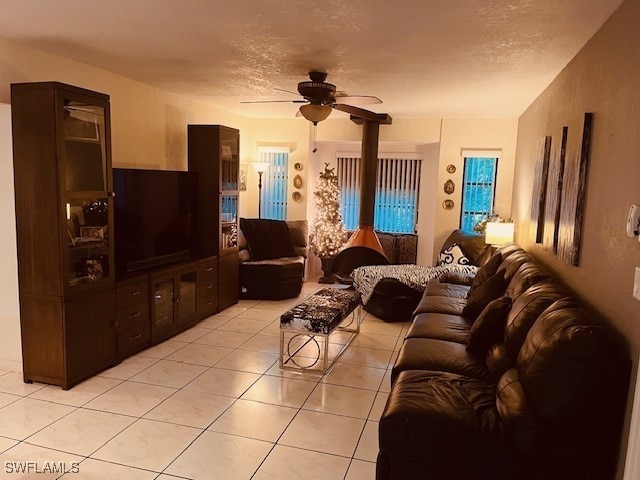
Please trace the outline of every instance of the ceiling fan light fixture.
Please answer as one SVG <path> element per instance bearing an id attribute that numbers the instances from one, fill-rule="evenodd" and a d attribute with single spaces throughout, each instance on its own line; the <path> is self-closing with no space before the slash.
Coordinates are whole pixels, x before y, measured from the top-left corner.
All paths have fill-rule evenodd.
<path id="1" fill-rule="evenodd" d="M 326 119 L 330 114 L 332 110 L 331 106 L 327 105 L 320 105 L 308 104 L 300 106 L 300 112 L 304 118 L 311 122 L 315 124 Z"/>

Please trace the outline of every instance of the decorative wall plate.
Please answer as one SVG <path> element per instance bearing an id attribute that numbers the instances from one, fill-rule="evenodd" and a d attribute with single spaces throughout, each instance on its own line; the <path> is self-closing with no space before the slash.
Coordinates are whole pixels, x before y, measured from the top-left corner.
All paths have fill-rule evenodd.
<path id="1" fill-rule="evenodd" d="M 455 183 L 450 179 L 449 179 L 445 182 L 444 187 L 444 192 L 449 195 L 454 193 L 455 189 Z"/>
<path id="2" fill-rule="evenodd" d="M 295 188 L 301 188 L 302 186 L 303 181 L 301 176 L 300 175 L 296 175 L 293 180 L 293 184 Z"/>
<path id="3" fill-rule="evenodd" d="M 294 169 L 297 171 L 301 171 L 303 168 L 302 164 L 298 162 L 294 164 Z"/>
<path id="4" fill-rule="evenodd" d="M 292 193 L 292 197 L 295 202 L 300 202 L 302 199 L 302 195 L 300 192 L 296 191 Z"/>
<path id="5" fill-rule="evenodd" d="M 442 205 L 445 210 L 449 210 L 453 209 L 454 205 L 455 205 L 453 200 L 447 199 L 443 201 Z"/>
<path id="6" fill-rule="evenodd" d="M 448 173 L 452 174 L 456 172 L 456 166 L 452 164 L 449 164 L 446 168 L 446 169 Z"/>

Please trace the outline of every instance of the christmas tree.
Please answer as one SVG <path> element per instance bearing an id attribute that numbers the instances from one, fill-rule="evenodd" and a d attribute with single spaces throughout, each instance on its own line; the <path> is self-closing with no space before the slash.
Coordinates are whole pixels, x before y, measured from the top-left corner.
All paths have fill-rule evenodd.
<path id="1" fill-rule="evenodd" d="M 316 255 L 321 258 L 332 258 L 339 252 L 343 245 L 345 240 L 345 232 L 340 209 L 340 189 L 338 183 L 338 179 L 335 169 L 330 169 L 328 163 L 325 163 L 324 171 L 319 173 L 319 179 L 316 190 L 314 191 L 316 210 L 316 216 L 310 234 L 310 241 Z"/>

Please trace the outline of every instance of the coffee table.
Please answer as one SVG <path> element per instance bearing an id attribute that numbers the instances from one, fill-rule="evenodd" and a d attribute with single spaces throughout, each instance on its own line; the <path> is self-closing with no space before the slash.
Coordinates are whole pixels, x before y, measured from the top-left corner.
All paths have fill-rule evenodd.
<path id="1" fill-rule="evenodd" d="M 324 374 L 328 372 L 359 332 L 361 321 L 361 306 L 359 293 L 353 289 L 323 288 L 283 314 L 280 319 L 280 349 L 279 365 L 280 369 L 303 372 Z M 334 358 L 329 363 L 329 339 L 332 334 L 337 332 L 345 332 L 350 334 L 348 339 Z M 315 359 L 307 356 L 308 352 L 302 350 L 310 345 L 317 347 Z M 321 368 L 314 367 L 321 364 Z"/>

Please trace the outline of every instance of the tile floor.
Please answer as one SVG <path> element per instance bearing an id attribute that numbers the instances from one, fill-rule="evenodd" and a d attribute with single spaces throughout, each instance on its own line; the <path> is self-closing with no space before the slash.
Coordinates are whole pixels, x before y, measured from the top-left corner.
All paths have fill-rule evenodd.
<path id="1" fill-rule="evenodd" d="M 134 356 L 67 391 L 41 384 L 24 384 L 20 373 L 0 370 L 0 478 L 75 479 L 278 479 L 369 480 L 374 479 L 378 421 L 389 392 L 389 373 L 407 326 L 403 323 L 387 324 L 365 312 L 360 333 L 332 370 L 323 377 L 280 372 L 277 362 L 280 314 L 320 287 L 315 283 L 307 283 L 298 299 L 279 301 L 245 301 L 203 321 L 175 337 Z M 340 343 L 340 334 L 333 339 Z"/>

